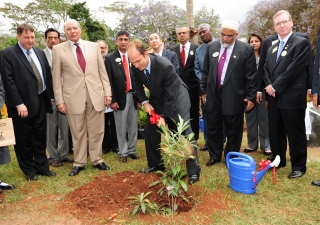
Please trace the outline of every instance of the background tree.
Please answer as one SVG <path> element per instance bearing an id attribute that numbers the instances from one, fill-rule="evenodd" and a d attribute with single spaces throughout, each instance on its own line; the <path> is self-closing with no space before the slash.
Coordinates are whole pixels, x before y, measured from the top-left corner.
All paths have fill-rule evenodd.
<path id="1" fill-rule="evenodd" d="M 292 17 L 294 25 L 293 30 L 299 32 L 308 33 L 312 45 L 315 46 L 315 43 L 317 31 L 317 25 L 313 22 L 313 18 L 317 17 L 316 10 L 317 3 L 319 6 L 319 0 L 260 0 L 248 11 L 245 22 L 241 25 L 240 34 L 247 39 L 251 33 L 255 33 L 259 34 L 263 37 L 266 37 L 274 33 L 273 22 L 273 15 L 278 11 L 283 9 L 289 11 Z"/>
<path id="2" fill-rule="evenodd" d="M 107 12 L 117 13 L 119 18 L 119 23 L 116 30 L 122 29 L 126 30 L 131 34 L 133 38 L 138 38 L 147 44 L 149 33 L 154 32 L 161 34 L 166 45 L 174 45 L 176 42 L 176 35 L 175 31 L 178 26 L 186 26 L 186 11 L 176 5 L 171 4 L 169 0 L 154 1 L 153 0 L 143 1 L 143 4 L 131 4 L 127 2 L 118 1 L 108 6 L 104 6 L 104 10 Z M 198 11 L 195 15 L 195 25 L 200 23 L 196 18 L 202 18 L 206 16 L 214 20 L 207 23 L 214 25 L 219 23 L 219 17 L 214 15 L 205 15 L 206 12 L 215 12 L 211 10 L 205 10 L 204 12 L 200 12 L 198 17 Z M 213 27 L 214 30 L 218 28 Z"/>
<path id="3" fill-rule="evenodd" d="M 5 18 L 9 20 L 12 26 L 11 30 L 14 31 L 18 24 L 25 22 L 30 24 L 38 31 L 43 31 L 50 27 L 52 27 L 61 31 L 63 23 L 67 20 L 67 11 L 76 0 L 35 0 L 34 2 L 30 2 L 23 8 L 20 7 L 11 3 L 4 3 L 4 7 L 0 8 L 0 14 Z"/>

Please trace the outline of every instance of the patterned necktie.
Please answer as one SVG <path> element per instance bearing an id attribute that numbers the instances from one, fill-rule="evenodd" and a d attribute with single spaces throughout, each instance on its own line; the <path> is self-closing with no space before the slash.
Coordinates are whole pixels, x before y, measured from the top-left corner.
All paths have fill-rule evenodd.
<path id="1" fill-rule="evenodd" d="M 181 59 L 183 67 L 185 67 L 185 47 L 183 44 L 181 54 Z"/>
<path id="2" fill-rule="evenodd" d="M 130 81 L 130 77 L 128 65 L 127 61 L 126 56 L 127 55 L 123 54 L 123 58 L 122 61 L 126 77 L 126 92 L 130 91 L 131 88 L 129 87 L 131 86 L 130 83 L 131 83 Z"/>
<path id="3" fill-rule="evenodd" d="M 218 71 L 217 76 L 216 91 L 217 91 L 221 90 L 222 86 L 221 85 L 221 80 L 223 68 L 226 60 L 226 55 L 227 49 L 226 47 L 223 53 L 220 58 L 219 62 L 218 63 Z"/>
<path id="4" fill-rule="evenodd" d="M 278 49 L 276 61 L 277 62 L 281 52 L 282 52 L 284 45 L 284 41 L 280 41 L 279 49 Z"/>
<path id="5" fill-rule="evenodd" d="M 146 79 L 149 86 L 150 86 L 150 74 L 148 70 L 146 68 L 144 73 L 145 75 L 145 77 Z"/>
<path id="6" fill-rule="evenodd" d="M 85 73 L 86 63 L 84 56 L 81 49 L 79 45 L 79 43 L 74 43 L 75 46 L 76 44 L 77 49 L 76 47 L 76 52 L 77 58 L 79 65 L 81 68 L 83 72 L 84 73 Z"/>
<path id="7" fill-rule="evenodd" d="M 27 52 L 28 60 L 31 66 L 36 77 L 38 81 L 38 92 L 41 93 L 42 93 L 43 89 L 43 85 L 42 78 L 39 71 L 34 62 L 32 59 L 31 55 L 30 57 L 30 52 L 28 49 Z"/>

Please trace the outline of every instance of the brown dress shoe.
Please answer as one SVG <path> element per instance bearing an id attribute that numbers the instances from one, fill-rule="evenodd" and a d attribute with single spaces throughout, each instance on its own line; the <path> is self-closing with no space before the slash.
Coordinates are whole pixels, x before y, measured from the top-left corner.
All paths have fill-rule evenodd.
<path id="1" fill-rule="evenodd" d="M 53 160 L 50 164 L 51 166 L 58 167 L 63 166 L 63 163 L 57 160 Z"/>
<path id="2" fill-rule="evenodd" d="M 61 162 L 72 163 L 74 162 L 74 160 L 68 157 L 67 157 L 62 160 L 61 161 Z"/>

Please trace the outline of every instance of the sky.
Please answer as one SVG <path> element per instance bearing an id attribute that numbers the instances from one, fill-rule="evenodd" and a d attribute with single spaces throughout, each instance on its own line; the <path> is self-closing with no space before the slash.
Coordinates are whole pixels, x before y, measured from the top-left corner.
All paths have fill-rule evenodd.
<path id="1" fill-rule="evenodd" d="M 214 8 L 216 13 L 220 16 L 221 22 L 226 19 L 235 20 L 243 23 L 247 13 L 259 0 L 243 0 L 245 1 L 237 0 L 193 0 L 194 6 L 194 11 L 197 11 L 204 5 L 209 8 Z M 87 4 L 91 11 L 93 15 L 98 15 L 98 8 L 102 6 L 106 6 L 111 4 L 117 0 L 108 0 L 104 1 L 98 0 L 87 0 Z M 3 7 L 3 3 L 8 2 L 12 3 L 21 7 L 25 7 L 27 3 L 33 1 L 27 0 L 0 0 L 0 7 Z M 117 24 L 117 18 L 115 14 L 112 14 L 105 19 L 107 25 L 114 29 Z M 181 8 L 186 9 L 186 0 L 170 0 L 171 4 L 177 5 Z M 128 0 L 128 2 L 132 3 L 137 3 L 141 4 L 144 0 Z M 1 22 L 5 22 L 3 18 L 1 18 Z M 82 2 L 86 0 L 82 0 L 78 2 Z M 96 16 L 98 19 L 100 17 Z"/>

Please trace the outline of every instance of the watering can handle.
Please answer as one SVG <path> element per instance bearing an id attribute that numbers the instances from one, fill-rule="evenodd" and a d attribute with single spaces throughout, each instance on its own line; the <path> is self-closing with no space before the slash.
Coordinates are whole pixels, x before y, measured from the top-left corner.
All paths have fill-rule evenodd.
<path id="1" fill-rule="evenodd" d="M 226 157 L 226 162 L 228 170 L 229 168 L 229 161 L 231 156 L 236 156 L 248 159 L 248 160 L 250 164 L 250 165 L 255 166 L 255 162 L 251 156 L 241 153 L 237 152 L 229 152 Z"/>

